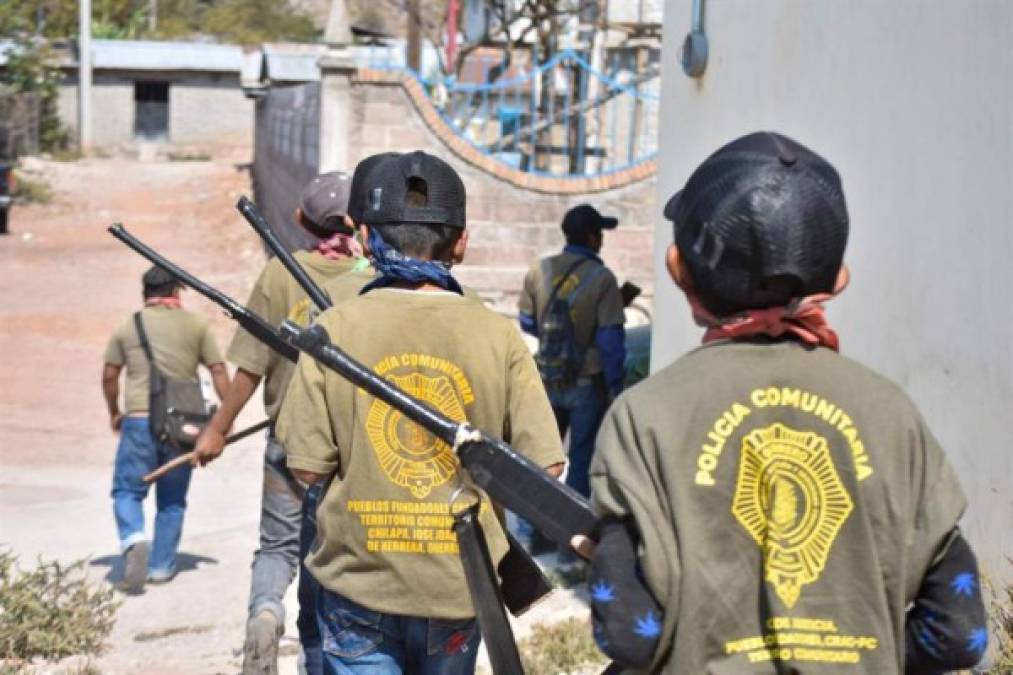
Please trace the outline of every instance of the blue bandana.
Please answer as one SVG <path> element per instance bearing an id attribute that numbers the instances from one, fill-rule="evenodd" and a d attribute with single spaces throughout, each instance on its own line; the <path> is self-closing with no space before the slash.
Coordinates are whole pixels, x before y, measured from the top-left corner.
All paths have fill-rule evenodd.
<path id="1" fill-rule="evenodd" d="M 463 291 L 460 285 L 450 274 L 450 266 L 444 262 L 418 260 L 404 255 L 388 245 L 375 228 L 371 228 L 368 243 L 374 267 L 377 271 L 377 277 L 361 289 L 360 294 L 364 294 L 372 289 L 389 286 L 399 282 L 415 283 L 430 282 L 450 291 L 463 295 Z"/>

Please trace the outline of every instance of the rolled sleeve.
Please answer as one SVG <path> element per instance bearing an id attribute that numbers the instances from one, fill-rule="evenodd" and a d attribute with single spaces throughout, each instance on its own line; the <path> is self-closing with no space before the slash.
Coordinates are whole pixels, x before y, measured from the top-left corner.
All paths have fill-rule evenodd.
<path id="1" fill-rule="evenodd" d="M 327 475 L 336 472 L 340 466 L 340 457 L 328 411 L 325 374 L 319 364 L 312 357 L 302 354 L 299 359 L 292 377 L 279 414 L 276 431 L 278 437 L 286 450 L 288 468 Z"/>
<path id="2" fill-rule="evenodd" d="M 238 327 L 227 351 L 227 357 L 229 361 L 238 367 L 248 372 L 262 377 L 267 375 L 273 356 L 272 350 L 242 327 Z M 264 274 L 251 292 L 247 305 L 249 311 L 271 322 L 271 309 L 270 300 L 264 290 Z"/>
<path id="3" fill-rule="evenodd" d="M 126 358 L 120 333 L 118 330 L 110 339 L 106 347 L 103 358 L 105 363 L 117 366 L 124 366 Z"/>
<path id="4" fill-rule="evenodd" d="M 200 359 L 202 364 L 209 366 L 224 362 L 224 360 L 219 347 L 208 325 L 205 325 L 201 343 Z"/>

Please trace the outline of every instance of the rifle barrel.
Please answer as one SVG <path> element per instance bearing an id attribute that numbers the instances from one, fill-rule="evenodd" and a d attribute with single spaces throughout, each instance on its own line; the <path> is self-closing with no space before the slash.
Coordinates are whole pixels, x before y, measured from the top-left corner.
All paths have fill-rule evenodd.
<path id="1" fill-rule="evenodd" d="M 252 227 L 263 239 L 273 254 L 277 256 L 282 263 L 292 275 L 317 307 L 322 310 L 329 308 L 333 304 L 327 294 L 306 272 L 282 243 L 272 229 L 257 206 L 243 195 L 238 201 L 236 207 Z"/>

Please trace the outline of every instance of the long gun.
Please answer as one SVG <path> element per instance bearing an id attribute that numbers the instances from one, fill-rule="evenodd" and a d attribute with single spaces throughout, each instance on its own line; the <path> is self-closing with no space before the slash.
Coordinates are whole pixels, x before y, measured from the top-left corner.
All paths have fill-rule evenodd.
<path id="1" fill-rule="evenodd" d="M 109 227 L 107 231 L 137 253 L 170 274 L 176 279 L 199 293 L 224 309 L 228 315 L 259 340 L 288 360 L 295 362 L 298 357 L 298 351 L 285 341 L 268 322 L 225 294 L 205 283 L 159 254 L 131 234 L 118 222 Z"/>
<path id="2" fill-rule="evenodd" d="M 281 328 L 281 333 L 297 347 L 418 423 L 455 449 L 474 482 L 488 492 L 496 501 L 526 518 L 547 536 L 563 546 L 568 546 L 574 534 L 590 534 L 597 520 L 582 496 L 545 473 L 542 469 L 501 441 L 483 436 L 481 442 L 459 443 L 458 436 L 471 430 L 414 398 L 353 359 L 330 341 L 324 329 L 318 327 L 304 330 L 294 324 L 285 323 Z M 310 277 L 279 240 L 255 204 L 245 197 L 240 197 L 237 208 L 318 307 L 324 309 L 331 306 L 331 299 Z"/>
<path id="3" fill-rule="evenodd" d="M 291 254 L 284 246 L 254 203 L 243 195 L 238 201 L 236 207 L 248 222 L 267 244 L 272 253 L 277 256 L 318 308 L 322 310 L 332 307 L 332 301 L 325 291 L 319 287 L 298 263 Z"/>
<path id="4" fill-rule="evenodd" d="M 288 321 L 281 325 L 281 333 L 292 345 L 425 428 L 453 448 L 475 484 L 485 490 L 494 500 L 528 520 L 545 535 L 562 546 L 569 546 L 573 535 L 591 535 L 598 520 L 582 495 L 548 475 L 544 470 L 502 441 L 485 435 L 466 424 L 456 422 L 427 404 L 416 399 L 356 361 L 330 341 L 326 330 L 318 324 L 304 329 Z"/>

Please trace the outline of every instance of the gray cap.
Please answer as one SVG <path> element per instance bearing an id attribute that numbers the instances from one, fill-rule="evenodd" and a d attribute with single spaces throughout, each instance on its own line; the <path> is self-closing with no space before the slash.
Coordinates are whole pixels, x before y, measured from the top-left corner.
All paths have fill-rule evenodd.
<path id="1" fill-rule="evenodd" d="M 347 214 L 351 183 L 349 175 L 341 171 L 336 171 L 319 175 L 315 178 L 303 189 L 300 200 L 300 207 L 305 218 L 318 227 L 329 230 L 335 230 L 343 227 L 343 217 Z"/>

